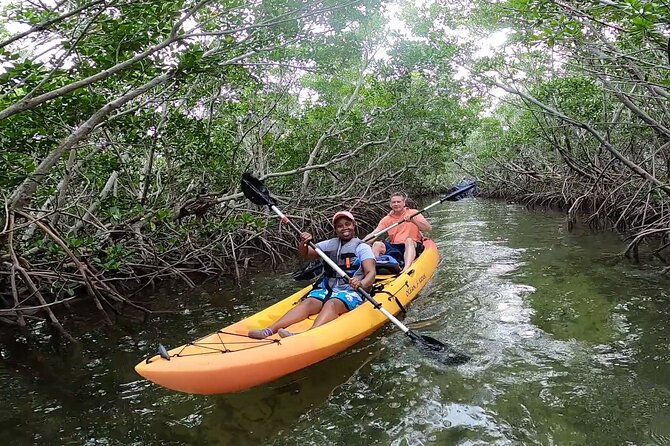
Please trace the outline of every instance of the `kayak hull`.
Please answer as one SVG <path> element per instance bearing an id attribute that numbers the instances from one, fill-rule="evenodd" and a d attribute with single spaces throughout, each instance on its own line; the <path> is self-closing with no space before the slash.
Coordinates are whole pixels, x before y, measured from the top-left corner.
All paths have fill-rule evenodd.
<path id="1" fill-rule="evenodd" d="M 281 339 L 277 334 L 263 340 L 250 339 L 246 335 L 249 330 L 267 327 L 293 307 L 311 290 L 309 286 L 251 316 L 195 341 L 169 350 L 169 360 L 158 355 L 148 358 L 135 366 L 136 372 L 145 378 L 167 388 L 183 392 L 201 394 L 218 394 L 236 392 L 269 382 L 328 358 L 350 347 L 365 338 L 388 322 L 387 318 L 368 302 L 313 330 L 309 330 L 315 315 L 288 328 L 297 335 Z M 426 249 L 409 270 L 399 276 L 377 276 L 377 287 L 384 288 L 374 294 L 374 298 L 393 314 L 399 314 L 400 308 L 396 299 L 404 306 L 412 301 L 428 282 L 436 269 L 439 258 L 436 246 L 432 240 L 425 240 Z"/>

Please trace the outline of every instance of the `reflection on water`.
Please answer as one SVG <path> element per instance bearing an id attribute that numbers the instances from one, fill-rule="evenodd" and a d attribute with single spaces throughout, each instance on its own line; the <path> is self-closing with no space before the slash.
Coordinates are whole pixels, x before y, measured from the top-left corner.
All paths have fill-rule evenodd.
<path id="1" fill-rule="evenodd" d="M 36 339 L 21 338 L 0 345 L 0 443 L 5 444 L 208 444 L 221 445 L 350 444 L 411 445 L 480 444 L 667 444 L 669 440 L 670 310 L 667 279 L 659 278 L 654 270 L 615 260 L 623 245 L 613 234 L 591 234 L 586 231 L 566 232 L 562 214 L 528 211 L 521 207 L 480 200 L 467 200 L 433 209 L 430 214 L 442 260 L 435 277 L 409 310 L 404 322 L 415 330 L 446 342 L 472 356 L 470 363 L 448 368 L 424 354 L 390 324 L 352 350 L 270 384 L 234 395 L 200 396 L 171 392 L 140 379 L 132 370 L 136 361 L 154 352 L 156 344 L 177 345 L 253 313 L 298 288 L 288 271 L 259 275 L 240 288 L 221 283 L 189 291 L 162 290 L 152 308 L 173 311 L 157 315 L 141 326 L 131 320 L 112 331 L 89 331 L 81 347 L 63 349 L 38 334 Z"/>
<path id="2" fill-rule="evenodd" d="M 185 427 L 183 435 L 197 444 L 257 445 L 277 435 L 283 429 L 289 428 L 293 423 L 310 410 L 323 404 L 327 401 L 331 393 L 353 376 L 358 368 L 374 358 L 379 353 L 368 342 L 337 358 L 332 358 L 274 383 L 242 393 L 210 398 L 211 406 L 205 415 L 198 418 L 199 429 L 195 430 L 181 420 L 178 423 Z M 187 418 L 191 420 L 193 415 L 189 414 Z"/>

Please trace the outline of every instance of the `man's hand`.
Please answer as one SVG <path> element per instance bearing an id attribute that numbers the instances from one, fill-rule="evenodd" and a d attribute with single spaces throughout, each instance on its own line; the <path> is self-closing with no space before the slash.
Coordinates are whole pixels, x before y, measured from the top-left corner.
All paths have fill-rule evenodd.
<path id="1" fill-rule="evenodd" d="M 297 249 L 299 255 L 306 258 L 313 258 L 317 255 L 315 251 L 310 248 L 309 243 L 312 239 L 312 234 L 305 232 L 301 232 L 299 241 Z"/>
<path id="2" fill-rule="evenodd" d="M 302 232 L 300 235 L 300 244 L 304 246 L 308 246 L 308 243 L 312 240 L 312 236 L 311 234 L 306 232 Z"/>

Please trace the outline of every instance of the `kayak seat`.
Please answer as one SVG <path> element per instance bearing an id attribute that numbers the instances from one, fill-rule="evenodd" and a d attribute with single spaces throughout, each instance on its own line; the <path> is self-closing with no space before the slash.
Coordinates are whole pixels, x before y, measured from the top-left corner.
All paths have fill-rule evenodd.
<path id="1" fill-rule="evenodd" d="M 402 262 L 399 262 L 397 259 L 390 255 L 382 255 L 376 258 L 376 272 L 380 275 L 394 275 L 399 273 L 402 268 Z M 321 261 L 317 260 L 305 264 L 298 270 L 292 274 L 293 279 L 297 281 L 308 280 L 312 280 L 319 277 L 323 270 Z"/>
<path id="2" fill-rule="evenodd" d="M 388 274 L 393 275 L 397 274 L 401 271 L 402 267 L 400 263 L 393 257 L 389 255 L 381 255 L 376 258 L 376 271 L 378 275 Z"/>
<path id="3" fill-rule="evenodd" d="M 311 280 L 319 276 L 323 272 L 322 263 L 320 260 L 315 260 L 306 263 L 298 270 L 292 274 L 293 279 L 297 281 Z"/>

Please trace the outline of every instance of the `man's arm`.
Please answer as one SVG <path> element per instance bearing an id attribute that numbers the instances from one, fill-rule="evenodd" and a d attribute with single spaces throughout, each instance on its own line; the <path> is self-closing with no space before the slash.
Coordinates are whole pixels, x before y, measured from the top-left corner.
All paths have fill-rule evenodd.
<path id="1" fill-rule="evenodd" d="M 387 228 L 387 227 L 391 225 L 385 224 L 385 218 L 382 218 L 376 228 L 369 234 L 362 239 L 367 241 L 365 242 L 371 245 L 374 241 L 373 237 L 368 240 L 368 238 L 382 230 Z"/>
<path id="2" fill-rule="evenodd" d="M 418 227 L 421 232 L 428 232 L 432 231 L 432 226 L 422 214 L 418 214 L 410 219 L 410 221 L 414 223 Z"/>
<path id="3" fill-rule="evenodd" d="M 361 259 L 361 263 L 364 274 L 364 277 L 359 281 L 357 277 L 352 277 L 348 283 L 355 289 L 359 287 L 368 288 L 373 284 L 376 276 L 376 261 L 373 255 L 372 250 L 368 245 L 360 244 L 357 249 L 357 256 Z"/>
<path id="4" fill-rule="evenodd" d="M 310 233 L 303 232 L 300 237 L 297 248 L 299 256 L 309 259 L 313 259 L 320 258 L 316 251 L 309 246 L 309 242 L 312 241 L 312 237 Z"/>
<path id="5" fill-rule="evenodd" d="M 364 288 L 369 288 L 374 282 L 376 275 L 376 262 L 374 258 L 372 259 L 367 259 L 362 262 L 363 269 L 366 276 L 361 280 L 361 286 Z"/>

